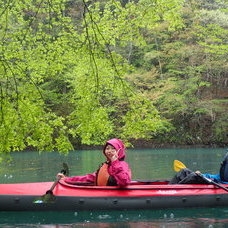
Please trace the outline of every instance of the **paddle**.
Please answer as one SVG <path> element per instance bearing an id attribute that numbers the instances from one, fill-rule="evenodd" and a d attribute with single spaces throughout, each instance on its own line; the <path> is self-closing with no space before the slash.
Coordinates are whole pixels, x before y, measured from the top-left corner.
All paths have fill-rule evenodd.
<path id="1" fill-rule="evenodd" d="M 58 177 L 49 190 L 46 191 L 46 194 L 43 195 L 35 199 L 35 200 L 32 202 L 37 204 L 44 203 L 54 203 L 56 199 L 56 198 L 53 193 L 53 191 L 55 187 L 58 183 L 61 178 L 62 177 Z M 63 169 L 61 170 L 61 174 L 62 173 L 67 176 L 69 175 L 69 169 L 67 164 L 65 163 L 63 163 Z"/>
<path id="2" fill-rule="evenodd" d="M 186 168 L 187 168 L 182 162 L 178 160 L 174 160 L 173 167 L 176 172 L 179 172 L 181 169 Z"/>
<path id="3" fill-rule="evenodd" d="M 224 187 L 210 179 L 206 177 L 199 173 L 195 172 L 195 174 L 199 176 L 203 179 L 210 184 L 212 184 L 228 192 L 228 188 Z M 174 159 L 173 167 L 174 165 L 174 170 L 177 172 L 184 168 L 186 168 L 186 167 L 181 161 L 175 160 Z"/>

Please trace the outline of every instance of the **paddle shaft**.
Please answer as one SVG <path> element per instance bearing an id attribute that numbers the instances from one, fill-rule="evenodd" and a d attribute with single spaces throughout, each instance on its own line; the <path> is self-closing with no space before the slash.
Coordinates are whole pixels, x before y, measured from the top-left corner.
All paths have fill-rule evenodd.
<path id="1" fill-rule="evenodd" d="M 55 187 L 58 183 L 61 177 L 58 177 L 56 181 L 55 181 L 51 187 L 46 193 L 47 194 L 53 194 L 53 191 Z"/>
<path id="2" fill-rule="evenodd" d="M 51 187 L 46 193 L 47 194 L 53 194 L 53 191 L 55 187 L 58 183 L 61 178 L 59 175 L 56 180 Z M 65 163 L 63 163 L 63 170 L 62 168 L 61 173 L 63 173 L 63 174 L 68 176 L 69 174 L 69 169 L 67 164 Z"/>
<path id="3" fill-rule="evenodd" d="M 45 195 L 40 196 L 35 198 L 33 201 L 33 203 L 37 204 L 50 203 L 54 203 L 56 199 L 55 194 L 54 196 L 53 191 L 56 186 L 59 182 L 59 181 L 61 178 L 62 177 L 58 175 L 58 176 L 55 181 L 52 185 L 50 189 L 46 191 Z M 69 174 L 69 170 L 67 165 L 68 164 L 64 163 L 63 164 L 64 169 L 60 171 L 62 172 L 61 173 L 65 174 L 63 175 Z"/>
<path id="4" fill-rule="evenodd" d="M 53 184 L 50 189 L 46 191 L 46 194 L 53 194 L 53 191 L 56 186 L 61 178 L 59 175 L 56 180 Z M 63 173 L 65 175 L 69 175 L 69 171 L 68 166 L 66 163 L 63 163 L 63 165 L 64 169 L 60 171 L 62 172 L 60 173 Z"/>
<path id="5" fill-rule="evenodd" d="M 228 192 L 228 188 L 224 187 L 210 179 L 202 175 L 203 174 L 195 173 L 203 179 L 207 181 L 207 182 L 217 186 L 217 187 L 221 188 L 226 191 Z"/>

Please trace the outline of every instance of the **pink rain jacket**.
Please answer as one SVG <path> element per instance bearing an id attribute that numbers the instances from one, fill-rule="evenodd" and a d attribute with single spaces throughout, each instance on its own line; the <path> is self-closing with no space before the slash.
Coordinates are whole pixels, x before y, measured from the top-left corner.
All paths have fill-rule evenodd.
<path id="1" fill-rule="evenodd" d="M 111 162 L 109 162 L 108 171 L 109 175 L 113 177 L 116 181 L 117 185 L 121 186 L 125 186 L 131 182 L 131 171 L 127 163 L 128 162 L 123 161 L 126 155 L 125 154 L 125 148 L 123 142 L 119 139 L 114 138 L 108 141 L 107 142 L 104 147 L 103 152 L 103 154 L 107 145 L 108 144 L 112 145 L 118 152 L 119 149 L 118 156 L 118 160 Z M 92 183 L 96 184 L 96 180 L 98 171 L 84 176 L 66 177 L 64 180 L 68 183 L 78 183 L 76 182 L 85 183 Z"/>

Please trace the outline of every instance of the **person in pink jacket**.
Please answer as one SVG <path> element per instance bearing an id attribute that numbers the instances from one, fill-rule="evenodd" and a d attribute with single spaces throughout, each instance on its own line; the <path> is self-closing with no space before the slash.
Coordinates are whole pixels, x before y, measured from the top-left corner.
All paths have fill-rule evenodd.
<path id="1" fill-rule="evenodd" d="M 66 177 L 62 174 L 58 173 L 57 177 L 62 178 L 64 178 L 64 181 L 70 184 L 78 184 L 76 183 L 85 184 L 91 184 L 101 186 L 107 185 L 108 186 L 124 186 L 128 185 L 131 181 L 131 171 L 128 165 L 124 160 L 126 155 L 125 154 L 125 147 L 123 143 L 120 139 L 115 138 L 108 140 L 104 146 L 103 153 L 104 154 L 106 158 L 106 162 L 103 163 L 96 172 L 82 176 Z"/>

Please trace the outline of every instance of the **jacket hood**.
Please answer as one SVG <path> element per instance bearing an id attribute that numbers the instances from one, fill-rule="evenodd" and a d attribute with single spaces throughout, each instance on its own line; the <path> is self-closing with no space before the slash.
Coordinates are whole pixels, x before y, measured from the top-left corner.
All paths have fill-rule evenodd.
<path id="1" fill-rule="evenodd" d="M 118 156 L 118 160 L 124 160 L 125 156 L 126 156 L 125 151 L 125 147 L 123 143 L 120 139 L 114 138 L 115 139 L 111 139 L 107 141 L 104 147 L 103 152 L 104 152 L 107 145 L 109 144 L 113 146 L 118 152 L 119 149 Z"/>

